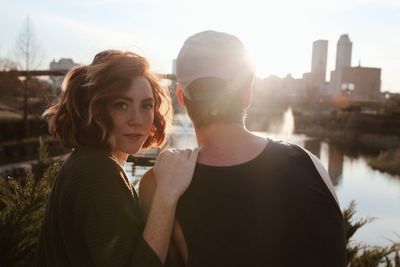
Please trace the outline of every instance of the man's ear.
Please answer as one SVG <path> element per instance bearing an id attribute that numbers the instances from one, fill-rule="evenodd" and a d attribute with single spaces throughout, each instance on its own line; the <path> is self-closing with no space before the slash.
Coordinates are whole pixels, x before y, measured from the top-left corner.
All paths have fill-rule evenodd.
<path id="1" fill-rule="evenodd" d="M 184 100 L 182 89 L 181 85 L 178 82 L 176 85 L 176 95 L 178 99 L 178 101 L 182 107 L 186 108 L 186 106 Z"/>

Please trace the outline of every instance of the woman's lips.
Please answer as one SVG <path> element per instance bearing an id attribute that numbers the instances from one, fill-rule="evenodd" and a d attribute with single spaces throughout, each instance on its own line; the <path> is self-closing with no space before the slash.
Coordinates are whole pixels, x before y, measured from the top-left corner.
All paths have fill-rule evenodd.
<path id="1" fill-rule="evenodd" d="M 142 138 L 143 136 L 143 134 L 135 133 L 131 133 L 133 134 L 124 134 L 124 136 L 130 139 L 137 140 Z"/>

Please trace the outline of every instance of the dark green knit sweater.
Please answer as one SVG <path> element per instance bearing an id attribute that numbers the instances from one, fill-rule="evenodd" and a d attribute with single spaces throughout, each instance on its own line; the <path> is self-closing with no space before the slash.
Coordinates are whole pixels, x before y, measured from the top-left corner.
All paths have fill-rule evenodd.
<path id="1" fill-rule="evenodd" d="M 88 147 L 76 149 L 64 163 L 51 192 L 39 242 L 35 265 L 40 266 L 130 266 L 163 266 L 158 257 L 145 241 L 142 236 L 144 224 L 139 208 L 137 195 L 123 170 L 109 153 L 98 148 Z"/>

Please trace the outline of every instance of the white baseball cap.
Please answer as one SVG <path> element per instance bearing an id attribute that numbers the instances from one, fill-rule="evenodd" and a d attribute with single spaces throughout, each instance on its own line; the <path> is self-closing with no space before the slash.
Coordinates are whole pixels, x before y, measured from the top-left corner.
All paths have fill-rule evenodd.
<path id="1" fill-rule="evenodd" d="M 194 81 L 201 78 L 216 78 L 224 81 L 224 88 L 217 88 L 233 91 L 237 90 L 243 86 L 246 81 L 254 75 L 254 67 L 242 42 L 237 37 L 227 33 L 214 31 L 204 31 L 193 35 L 186 39 L 178 55 L 176 63 L 176 71 L 177 81 L 181 87 L 183 92 L 186 97 L 192 100 L 207 100 L 210 95 L 203 97 L 195 97 L 189 86 Z"/>

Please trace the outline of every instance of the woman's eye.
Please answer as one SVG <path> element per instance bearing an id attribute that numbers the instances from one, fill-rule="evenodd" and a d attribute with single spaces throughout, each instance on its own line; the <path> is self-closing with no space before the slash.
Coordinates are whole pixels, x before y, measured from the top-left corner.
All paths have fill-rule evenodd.
<path id="1" fill-rule="evenodd" d="M 144 103 L 143 106 L 143 108 L 148 109 L 153 109 L 154 105 L 153 103 Z"/>
<path id="2" fill-rule="evenodd" d="M 127 103 L 123 102 L 117 102 L 113 104 L 112 107 L 119 110 L 126 110 L 130 107 L 129 106 Z"/>

